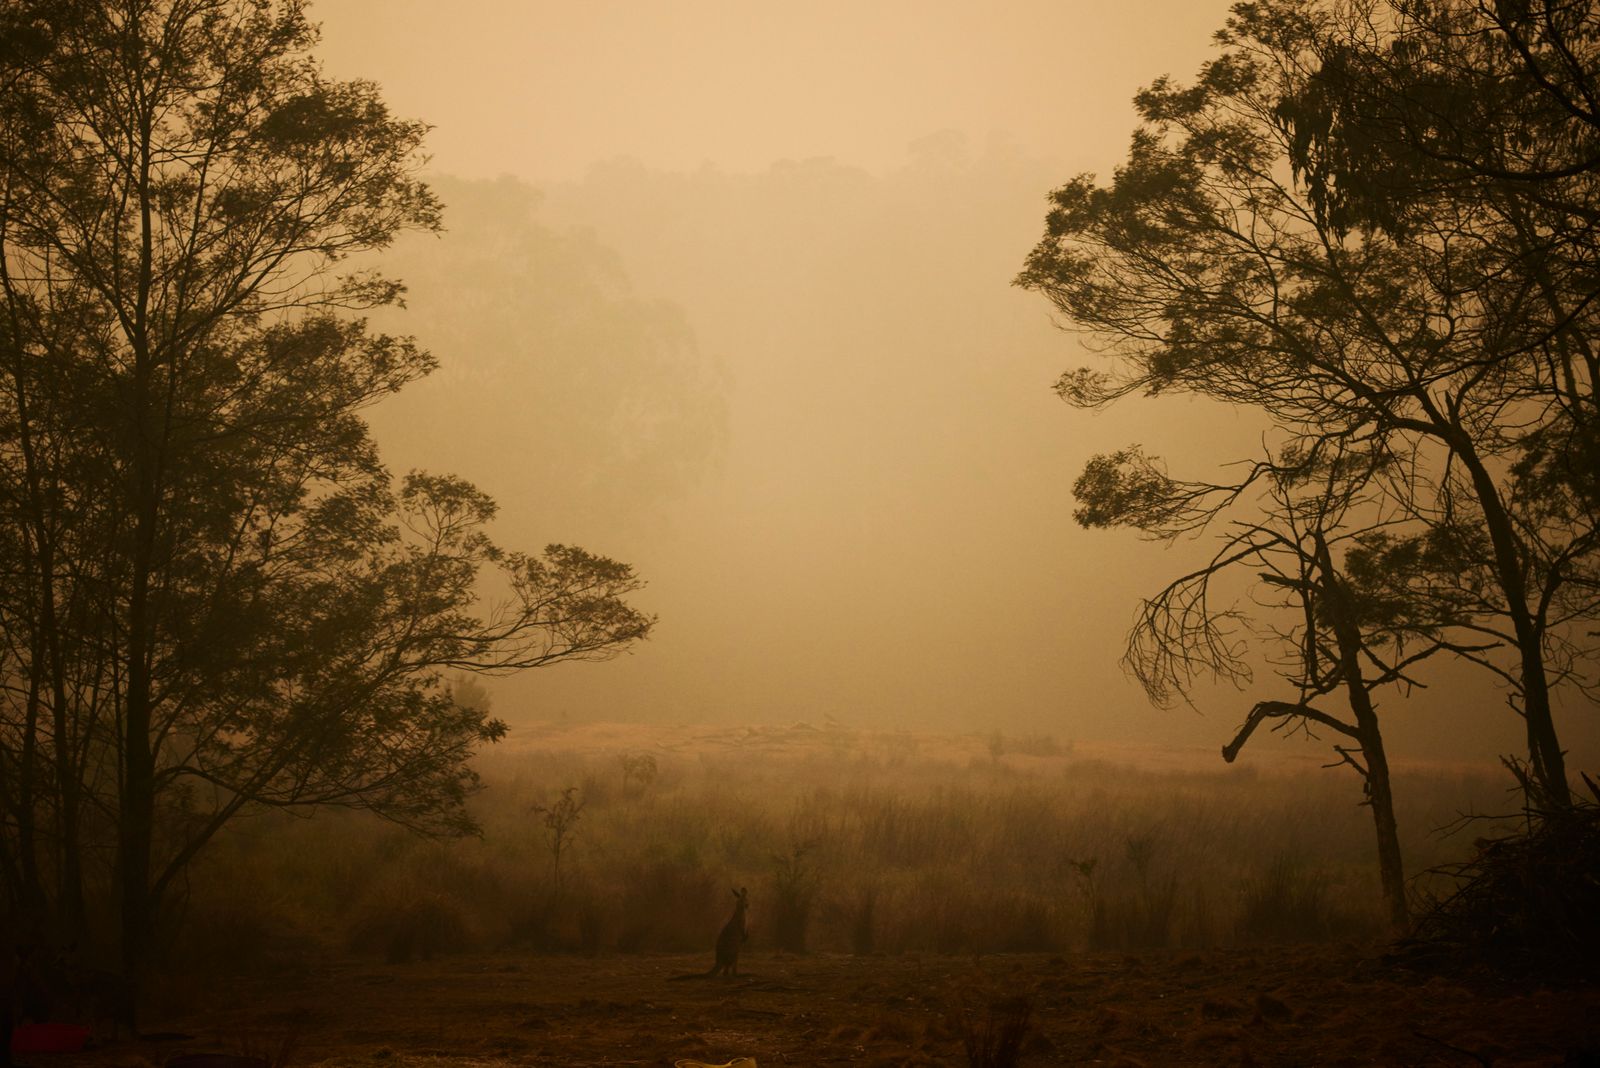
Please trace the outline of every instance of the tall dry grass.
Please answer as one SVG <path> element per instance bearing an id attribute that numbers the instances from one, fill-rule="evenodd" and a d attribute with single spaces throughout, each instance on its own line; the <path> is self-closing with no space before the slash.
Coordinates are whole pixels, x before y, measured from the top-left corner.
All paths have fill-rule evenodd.
<path id="1" fill-rule="evenodd" d="M 1370 818 L 1350 777 L 1332 771 L 1275 775 L 1227 766 L 1149 770 L 1091 759 L 1041 738 L 1006 747 L 984 738 L 936 742 L 899 735 L 790 736 L 752 731 L 655 744 L 653 773 L 641 780 L 637 749 L 592 744 L 563 750 L 558 737 L 489 752 L 478 763 L 487 788 L 473 800 L 482 838 L 444 842 L 422 840 L 354 813 L 326 812 L 307 820 L 268 816 L 238 825 L 196 873 L 173 953 L 205 965 L 206 946 L 231 945 L 226 964 L 239 967 L 299 966 L 350 951 L 404 961 L 452 952 L 515 947 L 541 951 L 624 952 L 709 950 L 730 908 L 729 887 L 750 887 L 750 950 L 948 953 L 1197 947 L 1259 941 L 1367 937 L 1383 933 Z M 1458 856 L 1467 846 L 1430 833 L 1462 811 L 1499 805 L 1503 786 L 1488 770 L 1479 773 L 1403 772 L 1397 779 L 1400 819 L 1412 873 Z M 555 884 L 547 829 L 536 811 L 575 786 L 584 806 L 564 848 L 560 887 Z"/>

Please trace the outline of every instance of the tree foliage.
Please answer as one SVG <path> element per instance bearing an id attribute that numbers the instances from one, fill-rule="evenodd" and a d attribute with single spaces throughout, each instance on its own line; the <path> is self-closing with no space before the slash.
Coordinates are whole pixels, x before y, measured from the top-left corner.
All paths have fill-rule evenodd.
<path id="1" fill-rule="evenodd" d="M 1553 686 L 1592 682 L 1596 517 L 1590 485 L 1594 365 L 1584 340 L 1593 330 L 1592 242 L 1575 229 L 1591 202 L 1587 177 L 1556 176 L 1564 207 L 1516 208 L 1451 153 L 1427 152 L 1394 133 L 1398 102 L 1440 115 L 1482 90 L 1477 71 L 1440 61 L 1427 89 L 1349 75 L 1357 56 L 1399 66 L 1430 48 L 1464 50 L 1490 68 L 1521 55 L 1513 33 L 1532 24 L 1471 5 L 1280 0 L 1240 4 L 1219 39 L 1221 52 L 1188 87 L 1161 78 L 1136 98 L 1143 123 L 1109 186 L 1083 175 L 1054 192 L 1045 234 L 1017 281 L 1046 295 L 1073 323 L 1110 343 L 1112 366 L 1063 375 L 1057 389 L 1069 402 L 1090 407 L 1138 393 L 1187 392 L 1264 411 L 1276 428 L 1268 452 L 1225 500 L 1237 501 L 1251 483 L 1297 468 L 1327 471 L 1324 498 L 1367 503 L 1324 575 L 1349 575 L 1353 611 L 1394 637 L 1427 638 L 1495 673 L 1509 685 L 1526 728 L 1534 781 L 1558 803 L 1568 788 L 1550 700 Z M 1094 491 L 1079 517 L 1098 525 L 1159 519 L 1187 530 L 1206 529 L 1221 513 L 1218 494 L 1176 495 L 1154 460 L 1128 466 L 1109 492 L 1097 460 L 1079 487 Z M 1478 128 L 1508 144 L 1525 138 L 1514 179 L 1536 186 L 1552 153 L 1533 142 L 1558 137 L 1556 119 L 1518 129 L 1499 111 L 1482 115 Z M 1585 59 L 1566 69 L 1561 86 L 1595 85 Z M 1370 153 L 1377 130 L 1393 151 Z M 1524 81 L 1543 62 L 1521 58 Z M 1564 137 L 1562 152 L 1582 154 L 1582 145 Z"/>
<path id="2" fill-rule="evenodd" d="M 124 965 L 137 973 L 147 959 L 152 928 L 185 867 L 229 820 L 254 806 L 358 806 L 428 834 L 472 830 L 461 803 L 477 782 L 465 759 L 505 729 L 482 708 L 453 702 L 445 671 L 505 671 L 612 655 L 648 634 L 652 621 L 624 600 L 641 585 L 628 566 L 561 544 L 536 555 L 503 551 L 486 534 L 495 505 L 462 479 L 415 472 L 396 483 L 382 465 L 362 419 L 366 407 L 432 370 L 432 359 L 409 339 L 371 331 L 360 313 L 398 301 L 400 284 L 349 263 L 408 229 L 436 229 L 441 207 L 417 176 L 424 125 L 392 117 L 372 83 L 330 81 L 308 56 L 317 32 L 297 0 L 10 0 L 1 7 L 0 108 L 0 457 L 0 875 L 11 914 L 81 928 L 93 902 L 115 896 Z"/>

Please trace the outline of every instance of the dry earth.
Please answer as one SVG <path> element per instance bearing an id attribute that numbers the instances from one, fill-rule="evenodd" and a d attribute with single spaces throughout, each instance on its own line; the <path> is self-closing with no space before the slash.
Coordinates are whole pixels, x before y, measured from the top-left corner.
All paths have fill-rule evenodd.
<path id="1" fill-rule="evenodd" d="M 1426 976 L 1384 964 L 1372 947 L 1326 947 L 1183 953 L 986 956 L 982 959 L 747 955 L 739 978 L 671 981 L 670 977 L 706 967 L 707 956 L 479 956 L 395 965 L 348 961 L 296 977 L 215 982 L 148 1016 L 147 1027 L 186 1032 L 192 1040 L 108 1043 L 87 1054 L 25 1057 L 31 1068 L 134 1068 L 193 1051 L 269 1053 L 288 1037 L 290 1068 L 320 1064 L 344 1068 L 477 1065 L 671 1065 L 678 1057 L 720 1062 L 751 1055 L 760 1066 L 965 1064 L 953 1004 L 982 1004 L 992 992 L 1027 994 L 1035 1007 L 1023 1064 L 1297 1066 L 1384 1065 L 1600 1065 L 1600 988 L 1524 989 Z"/>

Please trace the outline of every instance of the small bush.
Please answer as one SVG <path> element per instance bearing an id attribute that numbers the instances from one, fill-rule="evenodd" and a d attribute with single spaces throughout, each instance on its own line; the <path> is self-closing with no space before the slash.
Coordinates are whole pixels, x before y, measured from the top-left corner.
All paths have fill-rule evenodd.
<path id="1" fill-rule="evenodd" d="M 579 952 L 587 956 L 598 956 L 606 945 L 611 945 L 618 936 L 618 902 L 588 879 L 571 886 L 571 920 L 576 928 L 576 944 Z"/>
<path id="2" fill-rule="evenodd" d="M 708 872 L 696 866 L 673 861 L 656 861 L 627 867 L 622 873 L 623 888 L 616 944 L 621 952 L 660 951 L 680 951 L 708 949 L 713 945 L 720 921 L 717 912 L 726 897 L 718 895 L 719 881 Z"/>
<path id="3" fill-rule="evenodd" d="M 1033 1004 L 1031 998 L 1017 994 L 998 996 L 992 993 L 974 995 L 970 992 L 957 994 L 950 1018 L 962 1040 L 968 1064 L 972 1068 L 1011 1068 L 1018 1063 L 1031 1023 Z"/>
<path id="4" fill-rule="evenodd" d="M 655 782 L 659 774 L 659 765 L 654 755 L 647 753 L 622 753 L 619 758 L 622 774 L 622 788 L 624 796 L 645 794 Z"/>
<path id="5" fill-rule="evenodd" d="M 1166 948 L 1174 944 L 1176 931 L 1177 880 L 1173 877 L 1164 882 L 1142 887 L 1126 896 L 1097 895 L 1090 904 L 1089 948 L 1125 950 Z"/>
<path id="6" fill-rule="evenodd" d="M 986 910 L 988 921 L 981 935 L 983 946 L 977 948 L 995 952 L 1050 952 L 1061 948 L 1052 909 L 1047 902 L 1031 897 L 1008 896 L 994 900 Z"/>
<path id="7" fill-rule="evenodd" d="M 874 952 L 876 944 L 876 908 L 878 896 L 877 886 L 869 885 L 860 892 L 856 899 L 848 917 L 851 952 L 857 955 L 869 955 Z"/>
<path id="8" fill-rule="evenodd" d="M 586 893 L 580 888 L 576 909 L 579 947 L 586 956 L 597 956 L 602 949 L 607 934 L 612 925 L 611 911 L 605 902 L 591 893 Z"/>
<path id="9" fill-rule="evenodd" d="M 829 900 L 821 910 L 822 942 L 832 948 L 836 945 L 846 948 L 853 954 L 859 956 L 871 955 L 879 948 L 879 902 L 881 890 L 879 882 L 871 881 L 852 888 Z"/>
<path id="10" fill-rule="evenodd" d="M 1123 839 L 1124 864 L 1120 869 L 1121 874 L 1108 882 L 1098 870 L 1095 858 L 1068 861 L 1087 906 L 1088 922 L 1086 941 L 1090 949 L 1140 950 L 1166 948 L 1178 941 L 1178 881 L 1176 875 L 1161 877 L 1155 874 L 1161 844 L 1154 834 L 1128 834 Z"/>
<path id="11" fill-rule="evenodd" d="M 388 963 L 405 963 L 417 959 L 427 960 L 439 954 L 466 951 L 471 943 L 462 910 L 454 901 L 438 893 L 423 893 L 412 896 L 371 904 L 353 929 L 350 941 L 350 950 L 360 953 L 381 952 Z"/>
<path id="12" fill-rule="evenodd" d="M 1264 873 L 1248 885 L 1238 923 L 1238 934 L 1241 940 L 1259 942 L 1297 942 L 1312 941 L 1326 936 L 1335 925 L 1331 916 L 1324 881 L 1293 858 L 1281 856 L 1272 862 Z"/>
<path id="13" fill-rule="evenodd" d="M 790 854 L 774 857 L 771 929 L 774 943 L 780 950 L 797 953 L 806 952 L 809 929 L 818 888 L 818 875 L 808 857 L 813 847 L 810 843 L 794 846 Z"/>
<path id="14" fill-rule="evenodd" d="M 1431 902 L 1416 924 L 1414 936 L 1404 947 L 1408 955 L 1454 968 L 1484 969 L 1511 976 L 1534 976 L 1544 980 L 1593 980 L 1595 961 L 1600 958 L 1600 803 L 1584 802 L 1567 809 L 1531 814 L 1527 827 L 1518 833 L 1478 840 L 1473 858 L 1440 872 L 1456 881 L 1453 891 Z M 1600 802 L 1600 789 L 1586 779 Z"/>
<path id="15" fill-rule="evenodd" d="M 563 880 L 561 863 L 564 855 L 569 855 L 577 834 L 577 825 L 588 802 L 578 787 L 568 786 L 550 805 L 536 804 L 530 809 L 533 814 L 539 816 L 545 829 L 546 843 L 552 857 L 552 878 L 555 892 L 559 897 Z"/>

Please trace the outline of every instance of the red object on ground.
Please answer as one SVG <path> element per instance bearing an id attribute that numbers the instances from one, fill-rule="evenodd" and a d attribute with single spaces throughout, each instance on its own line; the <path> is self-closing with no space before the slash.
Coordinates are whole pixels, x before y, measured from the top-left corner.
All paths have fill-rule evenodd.
<path id="1" fill-rule="evenodd" d="M 90 1029 L 84 1026 L 59 1023 L 20 1023 L 12 1030 L 11 1049 L 12 1054 L 58 1053 L 78 1052 L 82 1050 L 90 1035 Z"/>

